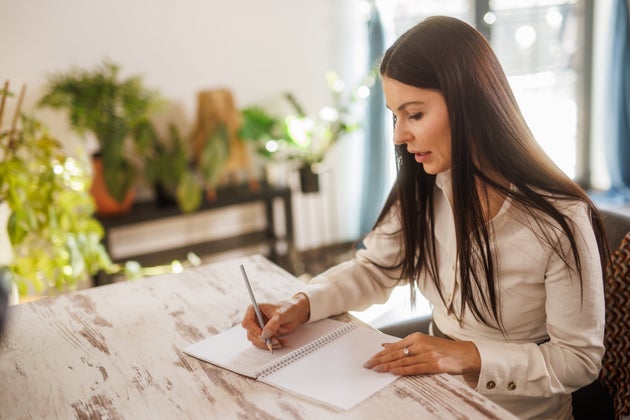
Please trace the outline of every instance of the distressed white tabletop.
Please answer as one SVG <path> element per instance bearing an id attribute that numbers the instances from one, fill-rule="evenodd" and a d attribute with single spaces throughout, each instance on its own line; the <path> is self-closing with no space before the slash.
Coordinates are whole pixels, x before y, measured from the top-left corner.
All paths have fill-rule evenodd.
<path id="1" fill-rule="evenodd" d="M 258 301 L 274 301 L 290 296 L 301 287 L 299 281 L 261 256 L 251 256 L 195 267 L 184 272 L 88 289 L 11 307 L 7 327 L 0 343 L 0 419 L 42 418 L 117 419 L 264 419 L 381 418 L 506 419 L 512 416 L 484 397 L 447 375 L 408 377 L 400 379 L 349 411 L 337 411 L 182 354 L 183 347 L 238 323 L 249 300 L 238 265 L 245 264 Z"/>

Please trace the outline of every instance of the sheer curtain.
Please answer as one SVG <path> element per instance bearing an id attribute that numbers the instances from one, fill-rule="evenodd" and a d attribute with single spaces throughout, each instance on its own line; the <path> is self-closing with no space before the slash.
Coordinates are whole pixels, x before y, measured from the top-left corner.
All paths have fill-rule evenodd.
<path id="1" fill-rule="evenodd" d="M 611 182 L 611 191 L 625 201 L 630 201 L 630 40 L 630 20 L 628 0 L 616 0 L 612 33 L 612 46 L 609 83 L 608 87 L 610 112 L 606 126 L 608 127 L 607 160 Z"/>
<path id="2" fill-rule="evenodd" d="M 360 235 L 366 234 L 372 227 L 380 211 L 391 185 L 392 177 L 388 163 L 389 157 L 393 158 L 393 153 L 386 136 L 387 124 L 386 119 L 384 98 L 379 76 L 377 77 L 370 93 L 366 114 L 364 160 L 362 182 L 362 191 L 360 221 Z M 381 15 L 375 1 L 370 1 L 370 18 L 368 22 L 368 37 L 369 47 L 368 62 L 370 67 L 378 65 L 386 47 L 386 37 Z"/>

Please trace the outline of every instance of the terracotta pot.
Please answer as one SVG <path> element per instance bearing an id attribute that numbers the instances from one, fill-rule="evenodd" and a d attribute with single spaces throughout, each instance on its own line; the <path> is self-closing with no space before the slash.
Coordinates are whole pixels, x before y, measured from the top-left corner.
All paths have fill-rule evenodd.
<path id="1" fill-rule="evenodd" d="M 103 167 L 102 160 L 97 157 L 92 157 L 93 175 L 93 179 L 90 191 L 94 198 L 96 205 L 96 215 L 109 217 L 128 213 L 131 209 L 133 205 L 136 193 L 135 189 L 131 187 L 122 202 L 119 202 L 110 195 L 106 187 L 102 167 Z"/>

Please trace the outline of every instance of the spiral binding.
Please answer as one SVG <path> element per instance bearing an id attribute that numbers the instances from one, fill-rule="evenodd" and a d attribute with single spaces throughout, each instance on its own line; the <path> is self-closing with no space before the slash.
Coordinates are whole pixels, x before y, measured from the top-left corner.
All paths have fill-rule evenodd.
<path id="1" fill-rule="evenodd" d="M 349 322 L 337 329 L 293 351 L 278 359 L 267 364 L 253 375 L 258 378 L 275 372 L 289 365 L 295 361 L 320 348 L 355 328 L 357 326 L 354 322 Z"/>

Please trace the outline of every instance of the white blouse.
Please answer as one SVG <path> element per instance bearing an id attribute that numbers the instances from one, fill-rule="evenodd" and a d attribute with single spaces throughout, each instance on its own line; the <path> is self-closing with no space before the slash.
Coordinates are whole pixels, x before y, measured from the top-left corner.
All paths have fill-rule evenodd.
<path id="1" fill-rule="evenodd" d="M 458 321 L 461 298 L 456 259 L 456 241 L 453 214 L 451 208 L 452 190 L 450 172 L 438 174 L 434 194 L 435 234 L 437 241 L 437 258 L 444 303 L 428 275 L 421 275 L 418 281 L 419 290 L 432 304 L 434 322 L 443 333 L 457 340 L 473 341 L 481 354 L 481 371 L 475 389 L 521 418 L 571 418 L 571 392 L 593 381 L 598 376 L 604 351 L 603 340 L 605 316 L 603 284 L 598 248 L 585 204 L 577 202 L 555 202 L 556 207 L 571 219 L 581 261 L 582 286 L 576 272 L 568 239 L 556 224 L 543 214 L 535 217 L 507 199 L 498 213 L 489 223 L 492 250 L 497 274 L 499 308 L 505 334 L 476 320 L 468 308 Z M 304 291 L 311 303 L 311 321 L 352 310 L 362 310 L 372 304 L 385 302 L 400 273 L 381 269 L 399 260 L 402 241 L 399 218 L 392 212 L 387 220 L 369 234 L 364 241 L 366 249 L 357 251 L 354 259 L 336 266 L 313 278 Z M 569 266 L 548 244 L 544 237 L 550 237 L 555 245 L 561 245 Z"/>

